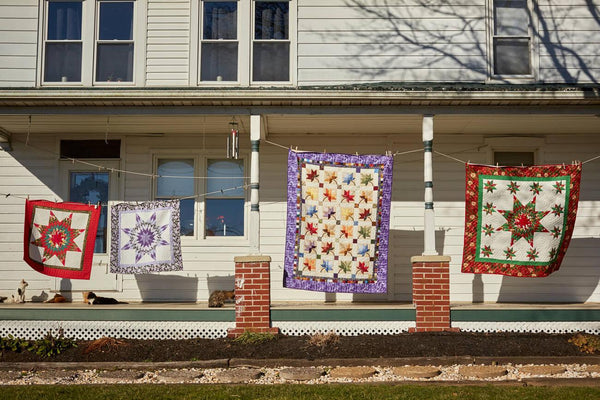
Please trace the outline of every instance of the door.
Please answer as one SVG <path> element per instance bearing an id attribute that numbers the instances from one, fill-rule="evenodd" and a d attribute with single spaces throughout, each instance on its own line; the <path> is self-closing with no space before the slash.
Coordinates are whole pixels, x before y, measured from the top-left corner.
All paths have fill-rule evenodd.
<path id="1" fill-rule="evenodd" d="M 120 290 L 121 277 L 117 274 L 110 273 L 109 257 L 110 247 L 110 222 L 109 207 L 112 202 L 119 198 L 119 173 L 110 171 L 119 168 L 119 160 L 105 161 L 90 160 L 90 163 L 103 166 L 108 169 L 94 169 L 88 166 L 75 164 L 68 162 L 61 162 L 61 176 L 63 199 L 66 201 L 91 204 L 99 204 L 101 211 L 95 244 L 91 275 L 89 280 L 82 280 L 54 278 L 53 289 L 62 292 L 75 291 L 115 291 Z"/>

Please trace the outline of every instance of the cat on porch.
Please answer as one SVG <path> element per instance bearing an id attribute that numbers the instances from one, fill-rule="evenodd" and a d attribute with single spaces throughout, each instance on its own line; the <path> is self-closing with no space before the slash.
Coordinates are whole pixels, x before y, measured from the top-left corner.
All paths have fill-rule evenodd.
<path id="1" fill-rule="evenodd" d="M 234 291 L 235 290 L 227 291 L 215 290 L 217 291 L 213 291 L 209 297 L 208 304 L 209 307 L 222 307 L 227 300 L 229 302 L 234 301 L 235 296 Z"/>
<path id="2" fill-rule="evenodd" d="M 119 301 L 113 298 L 107 297 L 98 296 L 93 292 L 84 292 L 84 301 L 91 305 L 102 305 L 123 304 L 127 304 L 129 303 Z"/>
<path id="3" fill-rule="evenodd" d="M 17 287 L 16 295 L 11 295 L 10 303 L 25 303 L 25 294 L 26 288 L 29 284 L 23 279 L 22 279 L 18 288 Z"/>

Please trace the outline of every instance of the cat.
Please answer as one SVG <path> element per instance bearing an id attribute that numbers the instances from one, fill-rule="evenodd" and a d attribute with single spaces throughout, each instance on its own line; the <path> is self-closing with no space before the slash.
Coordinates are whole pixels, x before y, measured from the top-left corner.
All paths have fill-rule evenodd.
<path id="1" fill-rule="evenodd" d="M 11 303 L 25 303 L 25 291 L 28 284 L 23 278 L 20 283 L 18 290 L 17 288 L 17 293 L 16 298 L 14 294 L 11 297 Z"/>
<path id="2" fill-rule="evenodd" d="M 127 304 L 129 303 L 119 301 L 113 298 L 97 296 L 94 292 L 88 292 L 87 295 L 87 303 L 91 305 L 100 305 L 121 304 Z"/>
<path id="3" fill-rule="evenodd" d="M 53 298 L 46 301 L 46 303 L 61 303 L 70 302 L 69 300 L 60 294 L 57 293 Z"/>
<path id="4" fill-rule="evenodd" d="M 228 291 L 223 291 L 217 290 L 213 291 L 209 297 L 208 304 L 209 307 L 222 307 L 226 301 L 233 301 L 235 297 L 234 290 Z"/>

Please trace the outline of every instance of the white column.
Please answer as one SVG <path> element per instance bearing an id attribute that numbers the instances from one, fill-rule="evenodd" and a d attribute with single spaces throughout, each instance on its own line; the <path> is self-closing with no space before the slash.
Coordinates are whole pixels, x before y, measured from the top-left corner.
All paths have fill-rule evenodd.
<path id="1" fill-rule="evenodd" d="M 250 200 L 251 206 L 250 210 L 249 227 L 248 231 L 249 235 L 250 254 L 260 254 L 260 223 L 259 200 L 259 148 L 261 133 L 261 115 L 250 115 L 250 122 L 251 155 L 250 176 Z"/>
<path id="2" fill-rule="evenodd" d="M 422 123 L 422 134 L 424 146 L 424 181 L 425 185 L 424 200 L 425 209 L 424 212 L 424 250 L 423 255 L 438 255 L 435 244 L 435 221 L 433 195 L 433 163 L 432 159 L 433 137 L 433 115 L 424 115 Z"/>

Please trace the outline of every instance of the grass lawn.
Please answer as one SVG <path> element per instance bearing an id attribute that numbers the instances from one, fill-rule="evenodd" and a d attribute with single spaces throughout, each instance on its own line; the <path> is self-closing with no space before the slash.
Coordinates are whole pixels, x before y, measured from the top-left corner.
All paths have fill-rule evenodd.
<path id="1" fill-rule="evenodd" d="M 255 399 L 286 400 L 313 399 L 332 400 L 336 399 L 351 400 L 421 399 L 434 400 L 446 399 L 543 400 L 575 400 L 600 399 L 600 388 L 578 387 L 547 387 L 467 386 L 431 386 L 347 384 L 315 385 L 271 385 L 267 386 L 247 385 L 133 385 L 101 385 L 87 386 L 83 385 L 63 386 L 3 386 L 0 390 L 0 399 L 53 400 L 87 400 L 98 399 L 115 400 L 124 399 L 128 400 L 139 399 L 147 400 L 170 399 L 184 400 L 189 399 L 232 400 Z"/>

